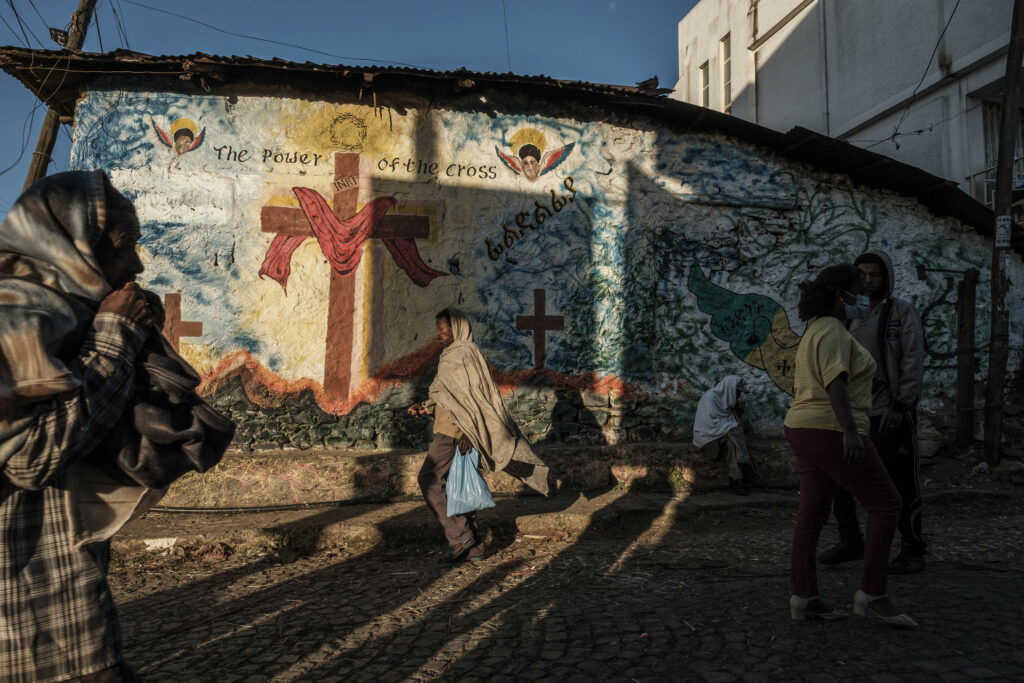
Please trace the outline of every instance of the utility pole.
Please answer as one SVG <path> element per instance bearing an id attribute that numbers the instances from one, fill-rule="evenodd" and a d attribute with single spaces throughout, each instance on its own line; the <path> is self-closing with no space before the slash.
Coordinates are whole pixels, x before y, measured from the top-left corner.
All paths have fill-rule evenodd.
<path id="1" fill-rule="evenodd" d="M 45 176 L 49 165 L 60 122 L 58 114 L 52 107 L 48 107 L 47 113 L 42 126 L 35 150 L 32 157 L 29 170 L 23 187 L 23 191 L 36 181 Z M 71 18 L 71 24 L 66 49 L 70 51 L 79 51 L 84 43 L 86 31 L 92 17 L 96 0 L 79 0 L 78 8 Z"/>
<path id="2" fill-rule="evenodd" d="M 979 274 L 978 268 L 971 268 L 964 272 L 964 277 L 958 284 L 956 311 L 958 341 L 957 346 L 957 445 L 965 448 L 974 442 L 975 408 L 975 320 L 976 291 Z"/>
<path id="3" fill-rule="evenodd" d="M 995 225 L 991 274 L 991 290 L 992 308 L 988 374 L 985 413 L 985 431 L 984 452 L 986 462 L 991 466 L 998 465 L 1001 440 L 1009 334 L 1008 313 L 1005 300 L 1007 288 L 1006 272 L 1011 254 L 1011 191 L 1019 102 L 1021 63 L 1024 58 L 1024 0 L 1015 0 L 1013 10 L 1004 84 L 1004 94 L 998 153 L 995 201 Z"/>

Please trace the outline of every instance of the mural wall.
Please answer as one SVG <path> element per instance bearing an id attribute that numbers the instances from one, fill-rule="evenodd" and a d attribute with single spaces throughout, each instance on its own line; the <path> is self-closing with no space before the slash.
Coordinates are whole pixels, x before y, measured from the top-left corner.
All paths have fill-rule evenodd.
<path id="1" fill-rule="evenodd" d="M 873 247 L 888 250 L 898 273 L 897 289 L 923 311 L 929 342 L 926 407 L 937 408 L 954 387 L 955 297 L 942 270 L 980 269 L 978 346 L 986 342 L 987 272 L 990 244 L 955 220 L 936 217 L 909 198 L 851 187 L 847 180 L 776 158 L 725 136 L 679 132 L 645 121 L 602 122 L 568 108 L 547 116 L 514 99 L 488 101 L 488 113 L 434 104 L 401 109 L 266 97 L 195 97 L 115 90 L 90 92 L 78 105 L 72 166 L 109 169 L 115 185 L 135 201 L 143 227 L 144 284 L 165 295 L 169 317 L 166 332 L 204 376 L 203 390 L 240 422 L 239 442 L 253 446 L 414 446 L 426 441 L 425 425 L 404 419 L 403 407 L 424 397 L 440 348 L 433 339 L 433 314 L 451 304 L 468 312 L 476 338 L 515 414 L 537 441 L 689 440 L 693 411 L 700 394 L 725 374 L 741 374 L 751 389 L 748 416 L 760 433 L 778 431 L 792 392 L 793 355 L 804 326 L 796 317 L 797 284 L 822 268 Z M 1021 299 L 1012 296 L 1013 346 L 1021 345 Z M 1009 277 L 1019 284 L 1024 270 L 1015 256 Z"/>

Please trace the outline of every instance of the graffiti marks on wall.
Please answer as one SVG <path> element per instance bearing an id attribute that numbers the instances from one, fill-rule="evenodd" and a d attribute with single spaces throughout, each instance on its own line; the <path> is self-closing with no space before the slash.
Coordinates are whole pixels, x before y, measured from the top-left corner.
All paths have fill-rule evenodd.
<path id="1" fill-rule="evenodd" d="M 765 371 L 774 383 L 787 394 L 794 395 L 793 369 L 796 350 L 801 337 L 792 331 L 785 309 L 775 301 L 763 295 L 738 293 L 710 282 L 699 265 L 695 264 L 691 268 L 686 286 L 696 297 L 698 308 L 711 316 L 710 326 L 715 336 L 727 342 L 736 358 Z"/>
<path id="2" fill-rule="evenodd" d="M 139 207 L 146 253 L 146 282 L 160 292 L 183 292 L 190 320 L 202 320 L 204 334 L 183 344 L 185 356 L 214 376 L 240 356 L 267 387 L 311 387 L 322 407 L 339 413 L 382 395 L 385 381 L 417 388 L 435 350 L 425 330 L 437 309 L 457 303 L 472 319 L 480 348 L 511 385 L 541 375 L 557 382 L 608 386 L 685 402 L 727 372 L 745 373 L 769 423 L 782 417 L 792 385 L 797 284 L 827 264 L 849 260 L 868 247 L 892 248 L 902 273 L 920 262 L 947 269 L 986 262 L 984 241 L 951 220 L 938 219 L 912 200 L 854 186 L 845 179 L 769 156 L 725 135 L 698 133 L 625 119 L 597 120 L 589 108 L 544 115 L 513 95 L 491 101 L 487 112 L 412 99 L 400 113 L 354 104 L 256 96 L 230 97 L 108 91 L 87 93 L 79 103 L 73 163 L 76 168 L 104 167 Z M 905 294 L 924 310 L 933 351 L 946 354 L 954 343 L 948 306 L 927 307 L 930 283 L 908 280 Z M 933 394 L 951 385 L 952 373 L 934 372 Z M 154 162 L 173 156 L 171 167 Z"/>
<path id="3" fill-rule="evenodd" d="M 496 239 L 496 243 L 492 244 L 489 237 L 484 238 L 488 256 L 493 261 L 498 260 L 501 255 L 512 248 L 518 241 L 526 238 L 528 231 L 536 231 L 542 228 L 547 220 L 574 202 L 577 192 L 574 187 L 574 176 L 567 176 L 563 182 L 564 187 L 569 193 L 561 194 L 554 189 L 550 189 L 550 201 L 545 196 L 545 201 L 533 200 L 534 208 L 518 212 L 515 218 L 515 224 L 519 227 L 518 231 L 510 227 L 507 222 L 502 224 L 502 235 Z"/>

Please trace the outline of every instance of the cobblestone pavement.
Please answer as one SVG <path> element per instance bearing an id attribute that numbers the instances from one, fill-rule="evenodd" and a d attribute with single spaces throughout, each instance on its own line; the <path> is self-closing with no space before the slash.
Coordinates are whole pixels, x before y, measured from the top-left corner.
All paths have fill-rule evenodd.
<path id="1" fill-rule="evenodd" d="M 114 559 L 111 581 L 122 619 L 127 659 L 149 681 L 388 681 L 441 679 L 465 681 L 571 680 L 826 681 L 838 679 L 888 681 L 1024 680 L 1024 496 L 1003 494 L 936 501 L 926 508 L 925 528 L 931 542 L 927 573 L 889 579 L 892 598 L 922 624 L 917 631 L 899 631 L 857 618 L 828 623 L 790 621 L 788 611 L 788 545 L 795 513 L 794 507 L 747 507 L 673 519 L 673 500 L 666 495 L 664 514 L 624 526 L 563 538 L 496 538 L 483 562 L 447 567 L 437 564 L 435 543 L 348 547 L 301 556 L 286 548 L 257 552 L 240 549 L 221 562 L 216 547 L 199 553 L 143 553 Z M 822 593 L 849 606 L 859 578 L 859 564 L 821 572 Z M 822 539 L 822 548 L 835 539 L 831 528 Z"/>

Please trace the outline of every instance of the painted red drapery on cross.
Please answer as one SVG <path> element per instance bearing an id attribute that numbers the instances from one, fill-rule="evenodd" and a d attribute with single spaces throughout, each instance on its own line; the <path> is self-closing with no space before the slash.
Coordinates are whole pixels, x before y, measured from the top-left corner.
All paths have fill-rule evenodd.
<path id="1" fill-rule="evenodd" d="M 323 252 L 334 270 L 341 275 L 349 275 L 360 263 L 363 242 L 372 237 L 381 219 L 395 203 L 395 198 L 381 196 L 367 204 L 353 218 L 339 219 L 322 196 L 314 190 L 297 187 L 293 190 Z M 400 268 L 408 274 L 415 284 L 425 287 L 433 278 L 448 274 L 432 269 L 424 263 L 412 238 L 384 238 L 383 242 Z M 259 272 L 259 277 L 268 276 L 278 282 L 287 292 L 287 281 L 290 274 L 290 261 L 293 253 L 307 237 L 278 234 L 273 240 Z"/>

